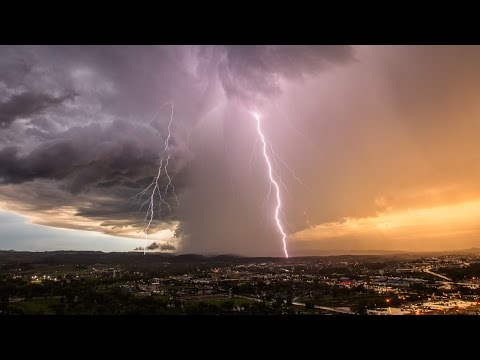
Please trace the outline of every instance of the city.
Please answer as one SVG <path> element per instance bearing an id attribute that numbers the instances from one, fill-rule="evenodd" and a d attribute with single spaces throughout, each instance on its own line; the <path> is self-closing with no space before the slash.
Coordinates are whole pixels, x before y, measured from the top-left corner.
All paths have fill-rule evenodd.
<path id="1" fill-rule="evenodd" d="M 184 255 L 125 253 L 74 252 L 67 251 L 35 253 L 8 251 L 0 251 L 0 314 L 16 315 L 27 314 L 62 315 L 132 314 L 139 315 L 197 314 L 354 315 L 480 315 L 480 252 L 472 250 L 448 255 L 401 254 L 397 255 L 354 255 L 289 258 L 248 258 L 229 255 L 216 256 Z"/>

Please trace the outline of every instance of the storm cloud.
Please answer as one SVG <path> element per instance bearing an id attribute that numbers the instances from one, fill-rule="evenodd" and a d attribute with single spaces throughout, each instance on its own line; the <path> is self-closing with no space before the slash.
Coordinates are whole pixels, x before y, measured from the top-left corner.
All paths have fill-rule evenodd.
<path id="1" fill-rule="evenodd" d="M 188 208 L 190 192 L 195 192 L 197 180 L 205 168 L 189 167 L 193 160 L 205 161 L 205 143 L 211 142 L 210 134 L 200 140 L 195 139 L 195 131 L 206 115 L 230 98 L 252 99 L 257 95 L 272 97 L 281 93 L 278 81 L 282 75 L 289 78 L 317 72 L 328 63 L 341 62 L 351 56 L 350 47 L 198 46 L 189 47 L 133 46 L 53 46 L 13 47 L 5 46 L 0 49 L 3 58 L 0 64 L 0 170 L 1 198 L 7 208 L 28 215 L 35 222 L 52 226 L 91 230 L 128 236 L 135 232 L 141 235 L 144 215 L 135 209 L 140 205 L 130 200 L 151 182 L 162 151 L 168 113 L 162 111 L 153 122 L 151 117 L 163 103 L 171 101 L 176 105 L 170 150 L 172 159 L 170 171 L 177 193 Z M 152 226 L 153 231 L 171 228 L 172 223 L 187 223 L 191 220 L 181 211 L 162 215 Z M 183 231 L 185 242 L 199 239 Z M 166 179 L 161 178 L 159 186 L 166 186 Z"/>
<path id="2" fill-rule="evenodd" d="M 380 247 L 399 248 L 415 242 L 413 238 L 382 232 L 372 244 L 369 229 L 380 221 L 395 219 L 408 228 L 406 209 L 436 207 L 460 203 L 480 196 L 476 185 L 480 179 L 478 155 L 478 95 L 480 88 L 479 47 L 377 46 L 254 46 L 0 46 L 0 208 L 26 215 L 34 224 L 91 231 L 142 239 L 146 212 L 136 195 L 151 183 L 163 154 L 170 112 L 161 106 L 171 101 L 175 106 L 171 131 L 169 171 L 181 206 L 157 213 L 149 233 L 159 250 L 208 253 L 235 253 L 253 255 L 283 255 L 272 216 L 273 196 L 268 197 L 269 183 L 251 111 L 261 112 L 263 130 L 268 140 L 276 173 L 282 180 L 283 219 L 293 254 L 308 253 L 308 249 Z M 474 243 L 475 231 L 462 244 Z M 168 179 L 160 177 L 159 185 L 164 189 Z M 175 203 L 170 192 L 165 200 Z"/>
<path id="3" fill-rule="evenodd" d="M 353 60 L 353 52 L 351 46 L 300 46 L 296 45 L 286 46 L 273 46 L 257 45 L 255 46 L 228 46 L 223 59 L 220 63 L 218 69 L 221 81 L 227 95 L 233 97 L 238 97 L 244 100 L 269 99 L 279 95 L 281 91 L 279 80 L 284 79 L 294 79 L 308 75 L 317 74 L 333 64 L 341 64 Z"/>
<path id="4" fill-rule="evenodd" d="M 68 94 L 57 97 L 52 96 L 48 94 L 43 94 L 26 92 L 23 93 L 12 95 L 9 99 L 4 102 L 0 103 L 0 127 L 8 127 L 14 120 L 21 118 L 30 117 L 38 114 L 52 106 L 61 104 L 67 100 L 73 100 L 74 94 Z"/>

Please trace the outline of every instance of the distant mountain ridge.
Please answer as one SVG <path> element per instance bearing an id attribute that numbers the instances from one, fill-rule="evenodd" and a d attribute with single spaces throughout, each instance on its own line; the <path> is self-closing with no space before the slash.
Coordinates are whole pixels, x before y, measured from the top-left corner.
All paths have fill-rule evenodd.
<path id="1" fill-rule="evenodd" d="M 288 259 L 280 257 L 251 257 L 229 254 L 210 255 L 188 254 L 176 254 L 154 252 L 144 255 L 143 252 L 113 252 L 107 253 L 99 251 L 52 251 L 36 252 L 5 250 L 0 250 L 0 264 L 25 263 L 66 264 L 139 264 L 151 265 L 161 263 L 176 263 L 180 264 L 197 263 L 256 263 L 276 261 L 290 262 L 310 258 L 345 258 L 360 257 L 364 258 L 399 257 L 406 257 L 404 258 L 435 256 L 454 254 L 480 254 L 480 248 L 473 248 L 461 250 L 442 252 L 417 252 L 395 251 L 379 251 L 375 250 L 367 251 L 345 251 L 320 255 L 292 257 Z"/>

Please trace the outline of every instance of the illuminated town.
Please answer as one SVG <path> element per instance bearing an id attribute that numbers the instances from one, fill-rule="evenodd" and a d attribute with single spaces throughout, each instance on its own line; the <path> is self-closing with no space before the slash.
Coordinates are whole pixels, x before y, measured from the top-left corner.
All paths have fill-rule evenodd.
<path id="1" fill-rule="evenodd" d="M 480 255 L 472 253 L 425 257 L 420 255 L 307 257 L 286 259 L 276 258 L 245 258 L 226 255 L 213 257 L 186 255 L 149 254 L 145 257 L 138 253 L 111 254 L 88 252 L 51 252 L 39 253 L 1 252 L 0 292 L 2 301 L 0 311 L 5 314 L 241 314 L 396 315 L 480 314 L 479 298 L 480 294 Z"/>

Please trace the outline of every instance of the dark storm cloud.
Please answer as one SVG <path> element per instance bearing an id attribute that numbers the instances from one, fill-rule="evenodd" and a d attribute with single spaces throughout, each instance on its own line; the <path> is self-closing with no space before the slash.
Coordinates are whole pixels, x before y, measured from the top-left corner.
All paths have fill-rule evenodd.
<path id="1" fill-rule="evenodd" d="M 32 70 L 34 62 L 31 51 L 30 53 L 26 47 L 16 47 L 0 46 L 0 80 L 10 86 L 17 86 L 22 84 L 25 80 L 25 79 Z"/>
<path id="2" fill-rule="evenodd" d="M 161 111 L 155 121 L 148 123 L 160 106 L 170 101 L 176 104 L 170 149 L 171 160 L 169 171 L 181 202 L 180 213 L 175 207 L 171 213 L 163 209 L 162 220 L 152 223 L 152 231 L 170 228 L 175 221 L 183 222 L 177 233 L 186 243 L 195 242 L 199 252 L 205 243 L 205 251 L 222 247 L 225 233 L 213 231 L 225 213 L 224 195 L 229 196 L 229 189 L 222 189 L 223 183 L 214 188 L 201 186 L 211 182 L 211 174 L 218 174 L 217 181 L 230 177 L 229 166 L 224 167 L 206 144 L 221 140 L 202 130 L 215 108 L 227 99 L 239 99 L 243 102 L 272 99 L 281 93 L 281 79 L 295 79 L 318 73 L 334 64 L 342 64 L 353 58 L 353 50 L 347 46 L 30 46 L 22 47 L 0 46 L 0 189 L 0 199 L 11 209 L 27 214 L 35 222 L 52 226 L 101 231 L 112 234 L 121 234 L 127 230 L 141 232 L 144 226 L 144 213 L 137 211 L 141 202 L 131 198 L 152 182 L 163 148 L 169 114 L 168 107 Z M 239 232 L 253 241 L 260 226 L 253 226 L 248 233 Z M 161 244 L 161 250 L 173 250 L 173 245 Z M 160 177 L 159 186 L 166 187 L 166 177 Z M 244 208 L 239 207 L 236 217 L 241 218 Z M 170 192 L 165 200 L 175 203 Z M 243 252 L 241 240 L 235 251 Z M 237 226 L 247 226 L 246 222 L 238 222 Z M 195 166 L 190 166 L 193 159 L 199 163 Z M 253 200 L 249 206 L 257 207 Z"/>
<path id="3" fill-rule="evenodd" d="M 47 94 L 28 92 L 23 93 L 11 96 L 6 102 L 0 103 L 0 129 L 8 127 L 14 120 L 21 118 L 29 117 L 40 114 L 41 112 L 46 111 L 49 107 L 61 104 L 68 100 L 74 100 L 74 94 L 65 94 L 57 97 Z"/>
<path id="4" fill-rule="evenodd" d="M 353 52 L 351 46 L 301 46 L 297 45 L 285 46 L 269 46 L 259 45 L 255 46 L 226 46 L 226 56 L 219 66 L 219 72 L 222 83 L 227 95 L 245 100 L 256 100 L 260 97 L 269 98 L 279 95 L 281 91 L 279 81 L 282 78 L 292 79 L 301 77 L 305 75 L 318 73 L 333 64 L 340 64 L 353 60 Z"/>
<path id="5" fill-rule="evenodd" d="M 180 195 L 188 182 L 185 166 L 194 157 L 186 145 L 188 124 L 195 121 L 194 116 L 202 90 L 195 86 L 197 80 L 177 65 L 176 58 L 182 54 L 182 48 L 157 47 L 65 46 L 4 47 L 0 48 L 0 122 L 5 127 L 0 133 L 0 199 L 11 209 L 26 214 L 37 223 L 53 226 L 92 230 L 121 235 L 121 229 L 142 232 L 145 214 L 137 211 L 141 203 L 131 198 L 148 185 L 156 172 L 159 158 L 163 150 L 169 111 L 161 111 L 151 123 L 153 113 L 166 101 L 174 101 L 177 106 L 169 152 L 172 157 L 169 172 Z M 172 227 L 170 222 L 176 220 L 175 206 L 171 213 L 163 209 L 163 222 L 152 222 L 151 231 Z M 162 177 L 158 185 L 165 187 L 168 181 Z M 168 193 L 165 200 L 170 201 L 173 195 Z M 26 121 L 13 121 L 19 117 Z"/>
<path id="6" fill-rule="evenodd" d="M 155 165 L 164 143 L 157 140 L 163 136 L 145 126 L 139 126 L 118 120 L 106 126 L 94 124 L 84 127 L 71 128 L 54 141 L 46 143 L 27 154 L 21 155 L 19 148 L 7 147 L 0 151 L 0 179 L 3 184 L 19 184 L 9 201 L 27 202 L 26 208 L 31 212 L 53 209 L 60 206 L 75 206 L 75 216 L 100 221 L 106 232 L 115 234 L 118 229 L 133 226 L 141 229 L 145 216 L 137 211 L 141 203 L 130 199 L 152 181 L 152 176 L 156 171 Z M 170 174 L 180 193 L 185 185 L 185 171 L 181 168 L 171 167 Z M 164 210 L 161 215 L 167 223 L 176 219 L 174 208 L 172 213 Z M 188 153 L 178 151 L 172 146 L 172 155 L 188 159 Z M 158 184 L 164 188 L 167 184 L 167 178 L 161 178 Z M 160 224 L 153 224 L 151 229 L 161 230 L 164 226 Z M 169 193 L 164 200 L 174 202 L 173 194 Z"/>
<path id="7" fill-rule="evenodd" d="M 146 174 L 141 168 L 150 166 L 155 162 L 160 148 L 156 134 L 144 128 L 135 127 L 131 124 L 115 120 L 112 124 L 104 127 L 98 124 L 93 124 L 83 127 L 74 127 L 59 135 L 54 141 L 46 142 L 29 153 L 21 156 L 21 147 L 6 147 L 0 151 L 0 162 L 2 166 L 0 170 L 0 177 L 4 183 L 20 183 L 37 179 L 50 179 L 59 180 L 71 177 L 69 188 L 72 192 L 77 192 L 89 184 L 124 178 L 131 179 Z"/>

